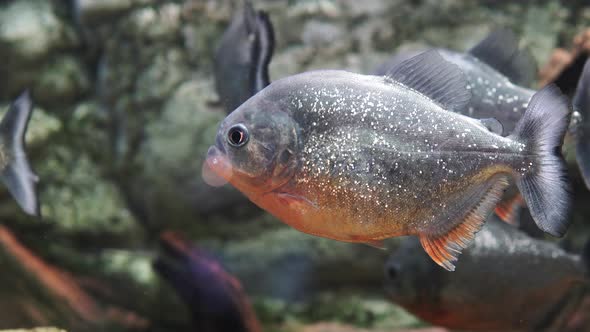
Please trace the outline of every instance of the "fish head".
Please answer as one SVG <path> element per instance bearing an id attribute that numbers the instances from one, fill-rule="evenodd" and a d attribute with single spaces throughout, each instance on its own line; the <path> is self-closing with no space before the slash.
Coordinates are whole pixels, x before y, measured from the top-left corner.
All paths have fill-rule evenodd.
<path id="1" fill-rule="evenodd" d="M 443 270 L 431 260 L 422 248 L 417 238 L 406 238 L 402 243 L 398 249 L 392 254 L 385 265 L 385 286 L 388 297 L 393 301 L 406 308 L 411 308 L 421 307 L 435 303 L 440 294 Z"/>
<path id="2" fill-rule="evenodd" d="M 299 149 L 298 131 L 296 123 L 286 111 L 282 111 L 279 103 L 255 96 L 247 101 L 224 119 L 218 130 L 215 145 L 209 149 L 206 161 L 208 167 L 216 174 L 221 177 L 248 196 L 258 194 L 270 192 L 285 185 L 294 175 L 299 165 L 297 157 Z"/>

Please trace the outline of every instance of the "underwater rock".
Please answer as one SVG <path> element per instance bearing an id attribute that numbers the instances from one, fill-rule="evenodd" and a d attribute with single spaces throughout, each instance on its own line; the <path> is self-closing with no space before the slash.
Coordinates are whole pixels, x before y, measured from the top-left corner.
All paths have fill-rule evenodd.
<path id="1" fill-rule="evenodd" d="M 45 60 L 53 52 L 60 49 L 69 48 L 77 44 L 76 35 L 58 15 L 54 6 L 51 1 L 35 0 L 19 0 L 3 3 L 0 12 L 0 45 L 2 45 L 3 58 L 13 63 L 33 63 Z"/>
<path id="2" fill-rule="evenodd" d="M 58 108 L 65 103 L 72 103 L 84 95 L 89 92 L 90 86 L 89 78 L 86 69 L 76 57 L 70 55 L 55 58 L 55 60 L 45 65 L 37 78 L 33 87 L 33 93 L 36 101 L 48 107 Z"/>
<path id="3" fill-rule="evenodd" d="M 72 48 L 78 45 L 78 38 L 72 28 L 58 15 L 56 5 L 50 1 L 36 0 L 20 0 L 16 1 L 4 2 L 0 7 L 0 56 L 3 60 L 3 65 L 0 69 L 0 74 L 3 78 L 0 88 L 0 96 L 10 96 L 27 87 L 36 79 L 36 74 L 43 63 L 50 61 L 53 54 L 58 51 Z"/>
<path id="4" fill-rule="evenodd" d="M 138 6 L 151 4 L 155 1 L 151 0 L 73 0 L 74 13 L 78 22 L 86 26 L 90 26 L 99 23 L 111 21 L 113 17 L 117 17 L 129 11 Z"/>
<path id="5" fill-rule="evenodd" d="M 0 323 L 0 328 L 10 328 L 16 326 L 54 325 L 62 326 L 75 330 L 90 330 L 102 327 L 144 328 L 148 326 L 148 322 L 128 311 L 113 307 L 101 307 L 97 301 L 84 291 L 73 275 L 46 262 L 22 244 L 16 236 L 5 226 L 0 226 L 0 259 L 3 264 L 4 272 L 0 279 L 0 287 L 3 295 L 0 301 L 3 317 Z"/>

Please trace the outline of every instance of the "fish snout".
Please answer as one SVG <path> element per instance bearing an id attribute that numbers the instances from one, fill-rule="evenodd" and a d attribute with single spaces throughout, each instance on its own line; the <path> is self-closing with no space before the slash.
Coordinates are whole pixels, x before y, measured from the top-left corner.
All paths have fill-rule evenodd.
<path id="1" fill-rule="evenodd" d="M 222 186 L 228 182 L 230 177 L 231 177 L 232 171 L 231 165 L 225 155 L 225 153 L 220 151 L 220 148 L 215 145 L 210 147 L 207 153 L 206 159 L 202 167 L 202 177 L 205 182 L 211 186 L 216 187 Z"/>

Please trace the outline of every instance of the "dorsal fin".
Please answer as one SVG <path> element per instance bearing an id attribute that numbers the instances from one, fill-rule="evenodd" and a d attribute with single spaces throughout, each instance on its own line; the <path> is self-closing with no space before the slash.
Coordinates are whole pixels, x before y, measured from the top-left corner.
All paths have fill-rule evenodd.
<path id="1" fill-rule="evenodd" d="M 444 109 L 455 111 L 459 111 L 466 107 L 471 97 L 471 93 L 467 88 L 467 81 L 465 76 L 458 66 L 443 59 L 438 52 L 434 50 L 430 50 L 406 60 L 391 68 L 386 75 L 386 79 L 398 82 L 423 94 L 441 105 Z"/>
<path id="2" fill-rule="evenodd" d="M 535 81 L 537 70 L 535 60 L 527 49 L 520 49 L 518 43 L 518 38 L 511 30 L 502 28 L 493 31 L 488 36 L 467 52 L 475 57 L 506 76 L 510 81 L 518 85 L 529 86 Z"/>

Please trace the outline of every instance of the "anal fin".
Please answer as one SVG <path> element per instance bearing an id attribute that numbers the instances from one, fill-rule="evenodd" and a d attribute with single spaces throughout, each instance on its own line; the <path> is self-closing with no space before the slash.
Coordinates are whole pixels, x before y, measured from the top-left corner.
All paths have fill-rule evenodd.
<path id="1" fill-rule="evenodd" d="M 520 193 L 517 193 L 513 196 L 503 200 L 496 206 L 495 211 L 496 215 L 503 221 L 516 227 L 520 226 L 520 214 L 521 210 L 524 206 L 524 201 Z"/>
<path id="2" fill-rule="evenodd" d="M 451 226 L 436 232 L 425 233 L 419 235 L 420 241 L 424 249 L 433 260 L 439 265 L 449 271 L 454 271 L 455 267 L 454 262 L 456 262 L 463 249 L 470 245 L 474 238 L 476 233 L 480 230 L 484 223 L 486 218 L 492 211 L 501 198 L 504 190 L 509 185 L 506 176 L 495 176 L 483 184 L 475 187 L 471 190 L 462 195 L 462 199 L 455 204 L 453 208 L 445 212 L 448 222 Z"/>

